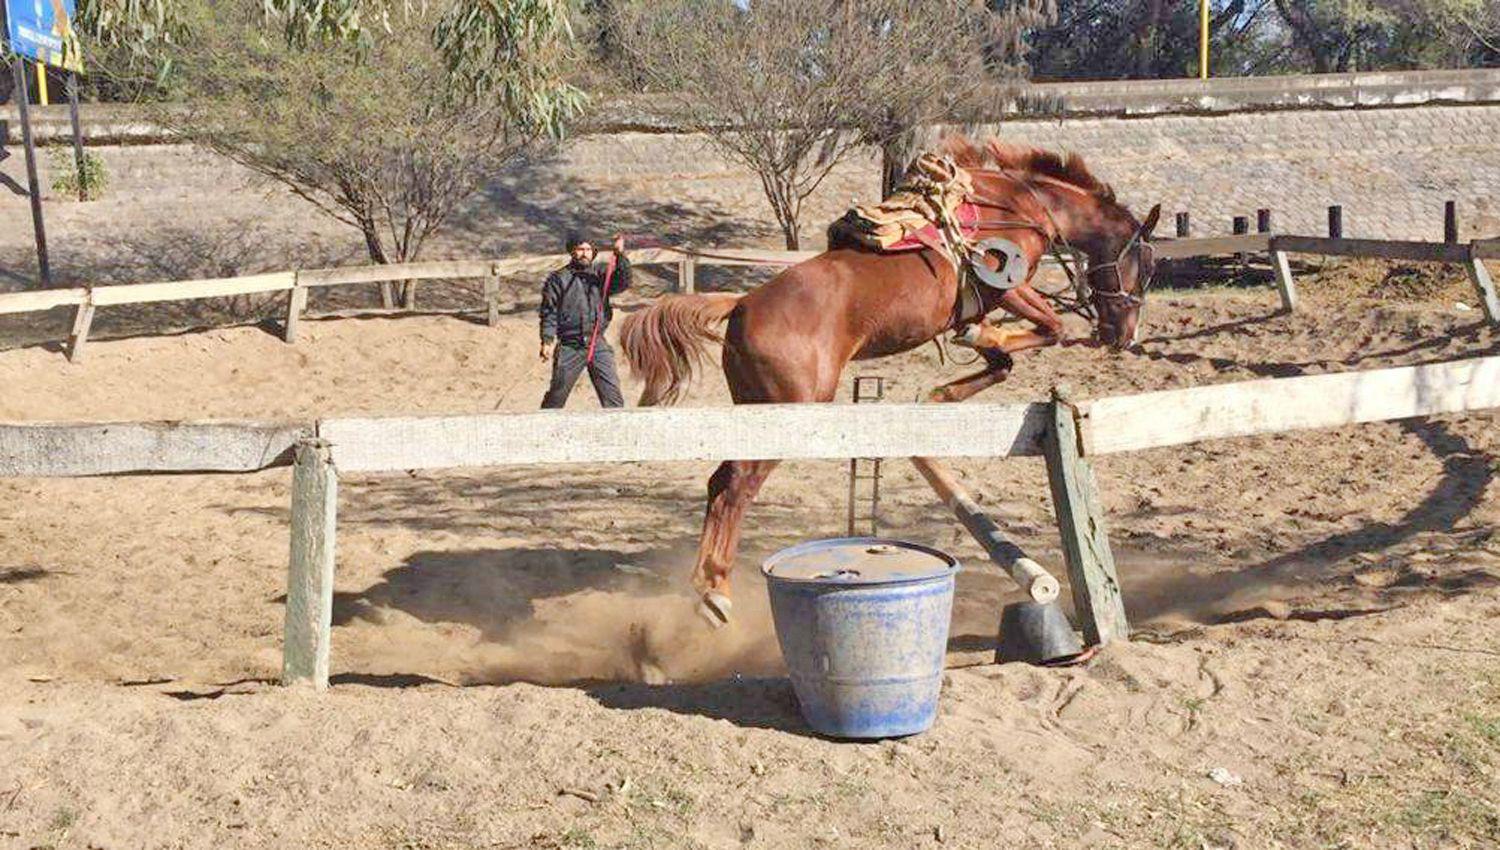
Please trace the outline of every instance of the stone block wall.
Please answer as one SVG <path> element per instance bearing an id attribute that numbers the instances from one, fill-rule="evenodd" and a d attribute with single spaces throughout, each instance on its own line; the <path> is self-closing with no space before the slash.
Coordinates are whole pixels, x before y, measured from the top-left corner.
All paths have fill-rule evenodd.
<path id="1" fill-rule="evenodd" d="M 1176 211 L 1190 212 L 1195 236 L 1228 233 L 1231 217 L 1270 207 L 1281 232 L 1325 233 L 1327 205 L 1344 206 L 1345 235 L 1350 237 L 1440 239 L 1444 200 L 1457 200 L 1462 236 L 1500 236 L 1500 103 L 1371 108 L 1009 120 L 993 129 L 1007 140 L 1081 152 L 1129 205 L 1142 212 L 1153 202 L 1163 203 L 1167 231 Z M 284 190 L 219 157 L 184 146 L 165 144 L 97 145 L 113 180 L 106 199 L 84 204 L 48 196 L 46 205 L 57 283 L 159 280 L 366 261 L 359 235 Z M 714 151 L 701 136 L 667 132 L 619 132 L 581 137 L 552 156 L 500 172 L 424 251 L 425 258 L 488 256 L 555 250 L 567 229 L 582 228 L 602 236 L 614 230 L 717 246 L 780 246 L 780 237 L 753 173 Z M 853 203 L 874 200 L 878 191 L 877 160 L 868 152 L 841 165 L 806 206 L 802 247 L 819 247 L 825 225 Z M 28 201 L 13 190 L 0 192 L 0 289 L 23 289 L 35 277 Z M 0 160 L 0 180 L 17 187 L 26 183 L 19 150 Z M 43 182 L 51 162 L 43 155 Z"/>
<path id="2" fill-rule="evenodd" d="M 1437 240 L 1443 237 L 1443 204 L 1448 200 L 1457 201 L 1461 237 L 1500 236 L 1500 105 L 1466 105 L 1348 110 L 1286 111 L 1197 116 L 1174 115 L 1139 119 L 1099 118 L 1008 122 L 995 129 L 1006 140 L 1083 152 L 1100 175 L 1114 183 L 1123 201 L 1142 210 L 1159 201 L 1170 224 L 1172 212 L 1189 211 L 1195 235 L 1229 234 L 1233 215 L 1248 215 L 1253 230 L 1257 208 L 1272 208 L 1275 230 L 1313 235 L 1325 235 L 1328 205 L 1342 205 L 1346 237 Z"/>

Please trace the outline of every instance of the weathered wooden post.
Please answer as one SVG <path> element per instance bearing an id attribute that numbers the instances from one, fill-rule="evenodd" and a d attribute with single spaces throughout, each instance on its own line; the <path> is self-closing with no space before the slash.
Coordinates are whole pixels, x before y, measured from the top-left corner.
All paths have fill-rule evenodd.
<path id="1" fill-rule="evenodd" d="M 291 508 L 291 545 L 285 617 L 282 685 L 306 684 L 321 690 L 328 686 L 334 572 L 337 493 L 337 478 L 328 442 L 311 438 L 298 441 L 295 451 Z"/>
<path id="2" fill-rule="evenodd" d="M 1274 237 L 1270 243 L 1272 264 L 1274 268 L 1283 311 L 1289 313 L 1295 311 L 1297 303 L 1297 294 L 1295 284 L 1290 267 L 1287 252 L 1279 249 L 1277 241 Z"/>
<path id="3" fill-rule="evenodd" d="M 1339 205 L 1332 205 L 1327 208 L 1328 224 L 1328 236 L 1335 239 L 1343 237 L 1342 216 L 1342 207 Z"/>
<path id="4" fill-rule="evenodd" d="M 1079 412 L 1066 387 L 1053 388 L 1051 408 L 1043 443 L 1052 496 L 1079 624 L 1088 643 L 1096 645 L 1129 638 L 1129 628 L 1091 463 L 1086 457 L 1081 442 L 1083 432 Z"/>
<path id="5" fill-rule="evenodd" d="M 1257 233 L 1268 233 L 1272 231 L 1272 211 L 1267 208 L 1262 208 L 1257 210 Z"/>
<path id="6" fill-rule="evenodd" d="M 492 263 L 484 284 L 484 297 L 487 315 L 487 325 L 493 327 L 499 324 L 499 301 L 500 291 L 499 268 L 498 263 Z"/>
<path id="7" fill-rule="evenodd" d="M 691 256 L 685 256 L 679 263 L 677 292 L 690 294 L 695 292 L 696 259 Z"/>
<path id="8" fill-rule="evenodd" d="M 1175 233 L 1176 237 L 1181 238 L 1187 238 L 1190 234 L 1190 217 L 1188 211 L 1177 212 L 1175 223 L 1176 224 Z"/>
<path id="9" fill-rule="evenodd" d="M 1246 235 L 1249 231 L 1249 221 L 1247 216 L 1234 216 L 1232 219 L 1232 231 L 1233 235 Z M 1241 251 L 1236 255 L 1239 266 L 1239 270 L 1242 275 L 1247 271 L 1249 257 L 1247 252 Z"/>
<path id="10" fill-rule="evenodd" d="M 69 335 L 66 352 L 67 357 L 70 362 L 77 362 L 81 357 L 91 326 L 95 310 L 92 287 L 85 292 L 81 305 L 76 308 L 72 328 Z"/>
<path id="11" fill-rule="evenodd" d="M 1451 244 L 1458 242 L 1458 226 L 1456 210 L 1456 202 L 1452 200 L 1445 201 L 1444 214 L 1444 242 Z"/>
<path id="12" fill-rule="evenodd" d="M 1500 326 L 1500 298 L 1497 294 L 1495 285 L 1484 262 L 1484 254 L 1489 253 L 1500 256 L 1500 250 L 1492 249 L 1488 252 L 1481 250 L 1478 243 L 1470 243 L 1470 256 L 1466 266 L 1471 282 L 1475 289 L 1487 320 L 1493 325 Z"/>
<path id="13" fill-rule="evenodd" d="M 289 291 L 288 305 L 286 319 L 284 323 L 283 334 L 284 341 L 289 344 L 294 344 L 297 340 L 301 316 L 306 309 L 308 298 L 308 289 L 300 281 L 300 270 L 294 273 L 293 287 Z"/>

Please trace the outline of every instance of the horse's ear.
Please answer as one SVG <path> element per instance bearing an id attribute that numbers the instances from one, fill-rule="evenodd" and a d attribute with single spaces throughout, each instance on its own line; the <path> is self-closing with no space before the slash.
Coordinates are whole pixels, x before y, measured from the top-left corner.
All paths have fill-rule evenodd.
<path id="1" fill-rule="evenodd" d="M 1145 220 L 1141 225 L 1139 230 L 1142 240 L 1150 239 L 1152 233 L 1159 222 L 1161 213 L 1161 205 L 1158 203 L 1152 207 Z"/>

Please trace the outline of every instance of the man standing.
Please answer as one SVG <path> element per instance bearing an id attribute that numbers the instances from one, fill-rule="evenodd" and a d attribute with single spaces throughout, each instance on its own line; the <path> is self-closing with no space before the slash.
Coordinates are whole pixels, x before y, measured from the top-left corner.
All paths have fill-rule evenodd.
<path id="1" fill-rule="evenodd" d="M 571 259 L 567 266 L 551 273 L 545 281 L 540 311 L 541 359 L 553 361 L 551 383 L 542 403 L 542 409 L 562 408 L 583 370 L 587 369 L 602 407 L 624 407 L 613 351 L 603 335 L 613 315 L 609 297 L 631 285 L 631 271 L 622 234 L 613 240 L 613 256 L 608 263 L 595 263 L 595 251 L 590 241 L 570 233 L 565 244 Z"/>

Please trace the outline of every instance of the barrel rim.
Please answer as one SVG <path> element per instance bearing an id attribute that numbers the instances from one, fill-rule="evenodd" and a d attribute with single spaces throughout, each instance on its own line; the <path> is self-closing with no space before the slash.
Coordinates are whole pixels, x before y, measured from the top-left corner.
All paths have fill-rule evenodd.
<path id="1" fill-rule="evenodd" d="M 895 538 L 872 536 L 821 538 L 807 541 L 782 549 L 768 557 L 762 564 L 761 570 L 766 580 L 791 584 L 836 587 L 877 587 L 928 582 L 951 578 L 962 570 L 961 562 L 953 555 L 928 545 Z M 772 571 L 782 562 L 812 550 L 831 547 L 836 544 L 868 546 L 875 545 L 893 545 L 930 555 L 941 562 L 941 566 L 935 565 L 932 571 L 925 574 L 879 579 L 837 579 L 779 575 Z"/>

